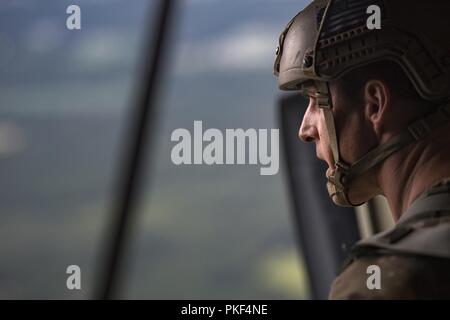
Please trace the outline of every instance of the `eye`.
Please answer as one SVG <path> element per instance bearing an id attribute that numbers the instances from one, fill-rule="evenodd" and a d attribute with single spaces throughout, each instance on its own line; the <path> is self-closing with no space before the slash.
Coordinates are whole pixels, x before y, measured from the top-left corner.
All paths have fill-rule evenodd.
<path id="1" fill-rule="evenodd" d="M 313 96 L 308 96 L 308 109 L 309 107 L 311 111 L 316 112 L 316 111 L 318 108 L 317 98 Z"/>

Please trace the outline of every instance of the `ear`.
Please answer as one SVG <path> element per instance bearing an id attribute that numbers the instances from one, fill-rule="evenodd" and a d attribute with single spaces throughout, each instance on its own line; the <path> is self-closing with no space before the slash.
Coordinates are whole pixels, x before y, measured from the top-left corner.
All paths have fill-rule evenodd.
<path id="1" fill-rule="evenodd" d="M 372 123 L 374 130 L 377 136 L 381 136 L 383 129 L 384 124 L 386 124 L 387 118 L 387 111 L 390 106 L 391 96 L 389 88 L 385 82 L 380 80 L 369 80 L 366 84 L 364 90 L 365 116 Z"/>

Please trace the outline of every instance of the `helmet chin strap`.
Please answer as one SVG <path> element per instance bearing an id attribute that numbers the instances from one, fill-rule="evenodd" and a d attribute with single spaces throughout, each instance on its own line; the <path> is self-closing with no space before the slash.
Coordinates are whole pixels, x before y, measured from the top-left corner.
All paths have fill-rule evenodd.
<path id="1" fill-rule="evenodd" d="M 337 205 L 347 207 L 354 207 L 362 204 L 353 204 L 348 197 L 350 183 L 356 178 L 377 165 L 399 150 L 412 143 L 421 140 L 436 128 L 448 122 L 450 118 L 450 100 L 441 105 L 434 111 L 410 124 L 405 130 L 385 143 L 371 150 L 357 161 L 350 165 L 341 160 L 339 149 L 339 145 L 332 108 L 331 96 L 328 82 L 322 81 L 315 81 L 317 88 L 316 98 L 319 106 L 323 111 L 333 157 L 335 165 L 335 169 L 332 175 L 328 178 L 327 187 L 329 195 Z"/>

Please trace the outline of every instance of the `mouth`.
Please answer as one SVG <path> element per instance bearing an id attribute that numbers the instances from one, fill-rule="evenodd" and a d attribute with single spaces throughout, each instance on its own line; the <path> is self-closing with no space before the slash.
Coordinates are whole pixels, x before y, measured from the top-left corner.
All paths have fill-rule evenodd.
<path id="1" fill-rule="evenodd" d="M 316 151 L 316 156 L 319 160 L 323 161 L 328 164 L 328 169 L 326 171 L 326 177 L 328 178 L 333 175 L 335 170 L 327 160 L 325 160 L 325 158 L 321 156 L 319 152 Z"/>
<path id="2" fill-rule="evenodd" d="M 316 156 L 318 159 L 326 162 L 325 158 L 321 155 L 318 149 L 316 149 Z"/>
<path id="3" fill-rule="evenodd" d="M 334 175 L 335 169 L 335 165 L 333 164 L 324 157 L 320 151 L 320 150 L 316 144 L 316 157 L 320 160 L 324 162 L 328 165 L 328 169 L 326 171 L 326 177 L 327 179 L 332 176 Z"/>
<path id="4" fill-rule="evenodd" d="M 328 168 L 326 171 L 326 177 L 328 178 L 332 176 L 333 175 L 335 170 L 333 168 L 329 167 Z"/>

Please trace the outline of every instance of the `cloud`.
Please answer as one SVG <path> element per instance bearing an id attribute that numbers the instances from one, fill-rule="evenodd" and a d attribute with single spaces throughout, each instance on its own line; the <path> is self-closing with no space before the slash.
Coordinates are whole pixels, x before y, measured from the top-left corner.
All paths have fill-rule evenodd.
<path id="1" fill-rule="evenodd" d="M 64 42 L 64 35 L 63 33 L 64 29 L 59 25 L 57 19 L 43 18 L 37 20 L 32 24 L 27 33 L 24 40 L 26 48 L 32 53 L 41 54 L 45 54 L 51 51 L 58 49 Z"/>
<path id="2" fill-rule="evenodd" d="M 26 146 L 25 135 L 22 129 L 13 122 L 8 122 L 4 121 L 0 123 L 0 158 L 11 156 L 20 153 Z"/>
<path id="3" fill-rule="evenodd" d="M 6 34 L 8 33 L 2 32 L 0 30 L 0 48 L 1 46 L 0 55 L 0 68 L 6 67 L 6 68 L 10 66 L 15 58 L 17 54 L 17 45 L 11 35 Z"/>
<path id="4" fill-rule="evenodd" d="M 176 65 L 175 72 L 178 74 L 189 74 L 214 71 L 219 72 L 243 72 L 255 70 L 266 70 L 271 68 L 274 58 L 276 45 L 278 40 L 279 26 L 269 26 L 257 23 L 258 24 L 244 24 L 216 38 L 210 39 L 206 39 L 196 42 L 187 42 L 182 44 L 179 52 L 176 58 Z"/>
<path id="5" fill-rule="evenodd" d="M 216 3 L 222 1 L 220 0 L 183 0 L 182 3 L 183 4 L 187 5 L 208 4 Z"/>
<path id="6" fill-rule="evenodd" d="M 83 35 L 79 42 L 74 47 L 71 58 L 78 70 L 87 70 L 94 72 L 127 65 L 134 59 L 137 48 L 137 36 L 126 30 L 97 30 Z"/>

